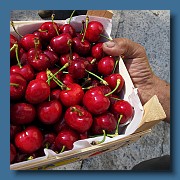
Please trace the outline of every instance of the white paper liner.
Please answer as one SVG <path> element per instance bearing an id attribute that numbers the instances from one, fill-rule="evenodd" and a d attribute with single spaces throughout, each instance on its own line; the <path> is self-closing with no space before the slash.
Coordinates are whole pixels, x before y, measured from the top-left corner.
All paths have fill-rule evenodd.
<path id="1" fill-rule="evenodd" d="M 131 134 L 135 132 L 139 125 L 141 121 L 143 114 L 143 108 L 139 98 L 137 89 L 134 86 L 127 70 L 122 59 L 120 57 L 119 66 L 119 73 L 121 74 L 125 81 L 125 85 L 124 90 L 123 99 L 129 101 L 132 106 L 133 106 L 134 110 L 134 115 L 132 119 L 127 126 L 124 132 L 124 134 L 120 135 L 117 136 L 113 138 L 107 137 L 103 143 L 105 143 L 124 138 Z M 103 138 L 103 136 L 98 136 L 98 137 L 81 140 L 76 141 L 72 150 L 66 151 L 62 153 L 58 154 L 57 154 L 53 151 L 48 149 L 44 149 L 45 154 L 46 156 L 33 159 L 28 161 L 12 164 L 11 167 L 18 165 L 21 166 L 21 165 L 25 165 L 28 163 L 32 163 L 37 162 L 42 159 L 47 159 L 54 156 L 59 157 L 65 155 L 63 154 L 68 154 L 78 150 L 93 146 L 91 143 L 93 141 L 101 141 Z M 44 21 L 22 21 L 14 21 L 15 26 L 17 30 L 20 34 L 24 35 L 28 33 L 31 33 L 38 29 L 42 23 L 47 21 L 48 20 Z M 92 21 L 92 20 L 96 20 L 102 23 L 105 29 L 104 35 L 106 36 L 110 36 L 112 27 L 112 20 L 110 19 L 100 17 L 90 16 L 89 15 L 89 20 Z M 81 15 L 83 16 L 79 16 L 73 17 L 71 21 L 71 25 L 75 27 L 76 31 L 81 31 L 82 24 L 82 20 L 85 20 L 86 15 Z M 68 19 L 64 21 L 58 20 L 54 21 L 59 24 L 63 24 L 68 22 Z M 18 37 L 11 27 L 10 32 L 17 37 Z M 107 41 L 106 39 L 102 38 L 101 41 Z"/>

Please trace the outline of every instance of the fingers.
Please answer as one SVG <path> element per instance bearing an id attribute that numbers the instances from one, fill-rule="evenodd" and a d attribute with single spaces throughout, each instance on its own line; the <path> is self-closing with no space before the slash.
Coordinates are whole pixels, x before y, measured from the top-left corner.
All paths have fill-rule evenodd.
<path id="1" fill-rule="evenodd" d="M 128 59 L 130 58 L 145 57 L 146 55 L 145 49 L 141 45 L 134 42 L 126 38 L 116 38 L 111 41 L 105 42 L 103 45 L 103 49 L 106 54 L 113 56 L 126 56 L 124 57 Z"/>

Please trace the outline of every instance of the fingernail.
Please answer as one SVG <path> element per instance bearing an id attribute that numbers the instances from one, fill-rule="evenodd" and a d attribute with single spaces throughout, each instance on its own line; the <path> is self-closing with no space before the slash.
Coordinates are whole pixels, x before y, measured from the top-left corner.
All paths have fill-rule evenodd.
<path id="1" fill-rule="evenodd" d="M 111 48 L 115 46 L 115 42 L 113 41 L 107 41 L 109 42 L 105 42 L 106 46 L 109 48 Z"/>

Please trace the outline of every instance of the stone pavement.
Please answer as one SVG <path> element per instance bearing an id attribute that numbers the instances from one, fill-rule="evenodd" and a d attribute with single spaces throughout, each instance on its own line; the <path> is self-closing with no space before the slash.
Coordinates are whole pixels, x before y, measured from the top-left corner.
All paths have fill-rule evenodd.
<path id="1" fill-rule="evenodd" d="M 114 10 L 112 33 L 113 38 L 121 37 L 125 37 L 130 39 L 144 46 L 147 52 L 149 59 L 150 64 L 152 68 L 156 75 L 170 83 L 170 11 L 166 10 L 161 10 L 157 11 L 153 10 Z M 143 137 L 136 142 L 125 147 L 106 153 L 81 161 L 69 164 L 64 166 L 54 168 L 51 170 L 130 170 L 133 166 L 142 161 L 167 154 L 170 154 L 170 125 L 163 122 L 161 122 L 154 126 L 151 133 Z M 11 20 L 39 20 L 42 19 L 38 16 L 37 11 L 25 11 L 20 10 L 16 11 L 11 11 Z"/>

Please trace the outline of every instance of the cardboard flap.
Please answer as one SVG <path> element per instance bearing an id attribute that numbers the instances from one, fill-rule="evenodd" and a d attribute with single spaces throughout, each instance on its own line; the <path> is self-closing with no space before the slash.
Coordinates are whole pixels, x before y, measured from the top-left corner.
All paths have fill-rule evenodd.
<path id="1" fill-rule="evenodd" d="M 104 17 L 107 18 L 112 19 L 113 13 L 111 10 L 88 10 L 87 13 L 87 15 L 92 16 Z"/>
<path id="2" fill-rule="evenodd" d="M 156 95 L 154 95 L 144 106 L 144 112 L 143 117 L 139 126 L 137 130 L 135 131 L 138 132 L 139 132 L 147 130 L 153 127 L 153 126 L 166 118 L 166 115 L 161 104 L 160 103 Z"/>

